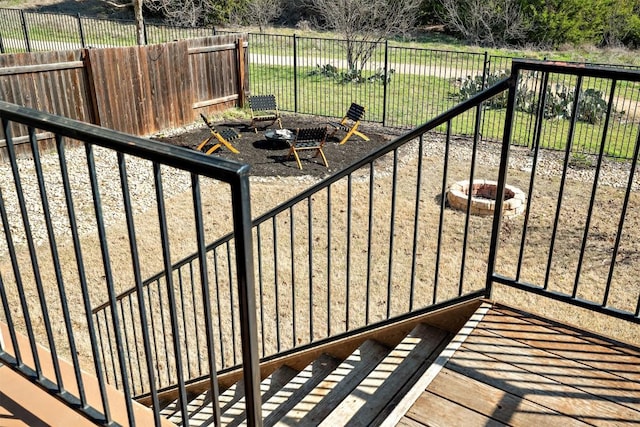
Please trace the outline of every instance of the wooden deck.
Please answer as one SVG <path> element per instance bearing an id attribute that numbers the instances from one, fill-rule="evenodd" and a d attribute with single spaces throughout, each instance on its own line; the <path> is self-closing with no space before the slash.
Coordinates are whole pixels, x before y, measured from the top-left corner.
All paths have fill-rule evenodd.
<path id="1" fill-rule="evenodd" d="M 502 307 L 488 307 L 472 330 L 426 387 L 418 390 L 419 396 L 397 425 L 404 426 L 563 426 L 640 426 L 640 350 L 534 316 Z"/>

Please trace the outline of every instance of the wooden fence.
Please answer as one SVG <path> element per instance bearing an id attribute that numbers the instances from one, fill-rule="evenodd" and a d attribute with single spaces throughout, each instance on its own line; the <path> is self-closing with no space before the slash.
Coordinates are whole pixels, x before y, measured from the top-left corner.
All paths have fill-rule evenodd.
<path id="1" fill-rule="evenodd" d="M 165 129 L 179 127 L 197 120 L 200 112 L 207 114 L 237 105 L 241 107 L 248 89 L 247 61 L 244 38 L 237 35 L 224 35 L 153 45 L 120 48 L 82 49 L 66 51 L 10 54 L 0 55 L 0 99 L 9 102 L 113 129 L 135 135 L 149 135 Z M 27 128 L 16 125 L 9 130 L 16 143 L 28 143 Z M 0 132 L 0 160 L 5 155 L 6 141 L 3 128 Z M 51 143 L 47 134 L 37 133 L 40 147 Z M 31 151 L 26 144 L 21 144 L 18 150 Z"/>

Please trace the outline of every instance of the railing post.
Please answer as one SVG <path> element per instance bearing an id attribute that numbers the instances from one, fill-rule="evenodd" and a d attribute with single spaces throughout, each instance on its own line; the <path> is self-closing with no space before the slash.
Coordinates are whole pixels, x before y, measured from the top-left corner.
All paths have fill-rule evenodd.
<path id="1" fill-rule="evenodd" d="M 502 207 L 507 176 L 507 170 L 509 166 L 509 159 L 510 145 L 515 112 L 515 99 L 517 87 L 517 82 L 519 70 L 514 71 L 512 68 L 509 84 L 508 101 L 504 128 L 502 145 L 496 192 L 494 213 L 490 244 L 485 287 L 485 297 L 491 298 L 492 294 L 493 275 L 495 270 L 502 216 Z"/>
<path id="2" fill-rule="evenodd" d="M 86 47 L 84 31 L 83 27 L 80 13 L 78 13 L 77 16 L 77 18 L 79 33 L 81 41 L 81 45 L 83 49 L 84 48 Z"/>
<path id="3" fill-rule="evenodd" d="M 246 76 L 245 63 L 244 38 L 240 38 L 236 41 L 237 63 L 237 75 L 238 85 L 237 89 L 238 93 L 238 108 L 243 108 L 245 103 L 246 93 L 245 80 Z"/>
<path id="4" fill-rule="evenodd" d="M 4 54 L 5 52 L 5 50 L 3 40 L 1 34 L 0 37 L 0 53 Z"/>
<path id="5" fill-rule="evenodd" d="M 31 47 L 29 38 L 27 25 L 25 17 L 25 13 L 22 9 L 20 12 L 21 17 L 21 21 L 23 33 L 25 40 L 27 51 L 27 52 L 31 52 Z"/>
<path id="6" fill-rule="evenodd" d="M 294 75 L 294 112 L 298 114 L 298 90 L 297 67 L 297 37 L 295 33 L 293 35 L 293 69 Z"/>
<path id="7" fill-rule="evenodd" d="M 382 126 L 386 126 L 387 107 L 388 87 L 388 69 L 389 65 L 388 60 L 388 40 L 385 40 L 384 71 L 383 94 L 383 103 L 382 122 Z"/>
<path id="8" fill-rule="evenodd" d="M 245 385 L 246 417 L 247 425 L 261 427 L 262 423 L 259 358 L 258 357 L 257 312 L 255 296 L 251 219 L 248 166 L 246 167 L 232 184 L 232 204 L 234 227 L 236 259 L 242 348 L 243 378 Z"/>

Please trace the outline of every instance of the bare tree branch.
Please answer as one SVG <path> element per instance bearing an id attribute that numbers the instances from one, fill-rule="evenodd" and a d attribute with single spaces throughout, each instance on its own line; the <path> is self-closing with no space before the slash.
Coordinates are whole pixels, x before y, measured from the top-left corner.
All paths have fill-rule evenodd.
<path id="1" fill-rule="evenodd" d="M 104 2 L 113 7 L 117 8 L 121 8 L 134 7 L 134 2 L 132 1 L 128 3 L 123 4 L 119 3 L 117 3 L 107 0 L 103 0 Z"/>
<path id="2" fill-rule="evenodd" d="M 192 27 L 207 23 L 208 18 L 212 13 L 219 6 L 217 1 L 213 0 L 143 0 L 146 7 L 153 11 L 159 12 L 171 23 L 183 26 L 188 26 Z"/>
<path id="3" fill-rule="evenodd" d="M 449 27 L 463 36 L 466 40 L 475 44 L 493 46 L 504 45 L 514 41 L 523 40 L 527 33 L 528 28 L 524 14 L 517 0 L 438 0 L 442 6 L 443 12 L 442 19 Z"/>
<path id="4" fill-rule="evenodd" d="M 399 34 L 403 34 L 413 28 L 421 0 L 366 0 L 307 0 L 310 7 L 322 20 L 319 25 L 326 29 L 333 30 L 341 34 L 344 38 L 348 67 L 352 70 L 361 71 L 375 50 L 377 43 Z"/>
<path id="5" fill-rule="evenodd" d="M 266 27 L 277 18 L 281 16 L 283 11 L 283 4 L 282 0 L 249 0 L 246 6 L 245 17 L 245 21 L 254 23 L 257 22 L 259 27 L 259 31 L 263 32 Z"/>

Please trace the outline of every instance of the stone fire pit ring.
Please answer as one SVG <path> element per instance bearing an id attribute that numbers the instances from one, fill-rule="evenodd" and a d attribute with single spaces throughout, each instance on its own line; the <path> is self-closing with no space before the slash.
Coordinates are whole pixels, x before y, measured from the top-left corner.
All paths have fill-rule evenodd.
<path id="1" fill-rule="evenodd" d="M 466 212 L 469 194 L 471 197 L 471 203 L 470 210 L 472 215 L 493 215 L 495 210 L 495 203 L 497 188 L 497 182 L 488 180 L 474 180 L 470 187 L 469 180 L 457 182 L 451 185 L 447 192 L 447 202 L 451 208 L 461 210 Z M 502 206 L 503 217 L 514 217 L 523 213 L 526 206 L 526 196 L 523 191 L 516 187 L 509 185 L 505 185 L 504 200 Z"/>

